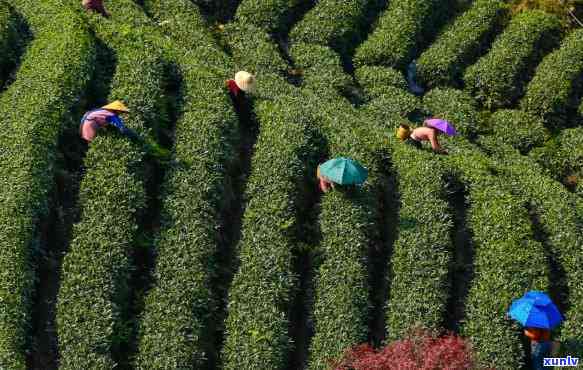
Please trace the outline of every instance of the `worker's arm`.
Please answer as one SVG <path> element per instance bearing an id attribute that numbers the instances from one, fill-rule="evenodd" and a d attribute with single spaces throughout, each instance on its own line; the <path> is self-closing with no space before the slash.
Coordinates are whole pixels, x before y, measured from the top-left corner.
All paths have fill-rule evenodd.
<path id="1" fill-rule="evenodd" d="M 118 129 L 122 134 L 127 136 L 131 138 L 137 138 L 138 136 L 136 132 L 131 129 L 126 127 L 120 117 L 116 115 L 115 115 L 108 118 L 108 123 L 109 123 Z"/>
<path id="2" fill-rule="evenodd" d="M 435 130 L 431 130 L 431 131 L 428 135 L 429 140 L 431 144 L 433 150 L 438 153 L 447 153 L 447 151 L 440 146 L 442 145 L 439 144 Z"/>

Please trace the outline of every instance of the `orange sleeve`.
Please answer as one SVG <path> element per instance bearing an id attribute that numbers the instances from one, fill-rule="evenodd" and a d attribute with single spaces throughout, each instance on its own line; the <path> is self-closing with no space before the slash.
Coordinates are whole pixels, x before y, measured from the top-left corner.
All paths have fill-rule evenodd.
<path id="1" fill-rule="evenodd" d="M 538 340 L 539 336 L 540 335 L 536 332 L 539 330 L 535 329 L 526 328 L 525 330 L 524 328 L 524 335 L 530 339 L 531 340 Z"/>

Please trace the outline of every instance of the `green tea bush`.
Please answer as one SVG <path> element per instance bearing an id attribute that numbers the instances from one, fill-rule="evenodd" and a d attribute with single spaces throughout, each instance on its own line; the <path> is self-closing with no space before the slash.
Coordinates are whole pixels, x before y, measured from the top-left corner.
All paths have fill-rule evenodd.
<path id="1" fill-rule="evenodd" d="M 245 70 L 251 73 L 257 74 L 259 84 L 262 74 L 274 73 L 283 75 L 289 67 L 287 62 L 280 54 L 276 45 L 265 31 L 252 25 L 247 25 L 239 23 L 231 23 L 225 27 L 225 33 L 231 49 L 237 70 Z"/>
<path id="2" fill-rule="evenodd" d="M 383 94 L 384 89 L 388 86 L 391 86 L 405 90 L 408 90 L 408 85 L 403 74 L 399 71 L 390 67 L 374 66 L 364 66 L 355 70 L 355 76 L 362 87 L 372 96 L 377 97 Z"/>
<path id="3" fill-rule="evenodd" d="M 433 117 L 440 118 L 447 120 L 454 125 L 457 131 L 462 135 L 470 138 L 475 136 L 482 126 L 481 119 L 476 102 L 473 98 L 464 91 L 446 88 L 437 88 L 432 90 L 424 96 L 423 101 L 425 108 L 431 113 Z"/>
<path id="4" fill-rule="evenodd" d="M 542 62 L 537 68 L 532 81 L 528 84 L 525 96 L 520 102 L 523 109 L 541 118 L 550 127 L 556 128 L 564 126 L 568 118 L 568 113 L 577 109 L 577 105 L 582 95 L 579 90 L 583 85 L 583 30 L 576 30 L 563 40 L 560 48 L 544 58 Z"/>
<path id="5" fill-rule="evenodd" d="M 308 164 L 309 157 L 318 153 L 313 144 L 313 129 L 310 115 L 305 113 L 302 97 L 289 97 L 256 102 L 255 112 L 261 128 L 251 165 L 252 171 L 247 184 L 245 200 L 247 204 L 243 221 L 239 260 L 241 265 L 234 277 L 229 294 L 228 316 L 226 322 L 226 339 L 222 357 L 226 369 L 250 368 L 281 368 L 286 366 L 291 343 L 288 336 L 290 304 L 297 285 L 297 278 L 293 271 L 293 252 L 299 231 L 298 225 L 304 221 L 296 218 L 303 205 L 308 188 L 304 177 L 316 175 L 314 159 Z"/>
<path id="6" fill-rule="evenodd" d="M 524 351 L 521 344 L 523 335 L 519 330 L 519 326 L 505 318 L 510 303 L 532 289 L 547 290 L 548 286 L 549 273 L 543 247 L 539 242 L 535 241 L 528 212 L 521 198 L 513 194 L 507 179 L 501 176 L 493 176 L 490 172 L 494 164 L 465 141 L 458 139 L 452 146 L 447 160 L 469 191 L 468 227 L 472 231 L 475 250 L 473 280 L 465 304 L 466 309 L 462 332 L 464 336 L 471 338 L 479 362 L 484 366 L 502 369 L 519 368 L 523 365 Z"/>
<path id="7" fill-rule="evenodd" d="M 76 104 L 85 88 L 92 73 L 95 56 L 94 45 L 86 27 L 80 18 L 70 11 L 59 6 L 57 1 L 34 2 L 15 0 L 10 3 L 27 20 L 35 39 L 29 44 L 13 83 L 0 97 L 0 110 L 3 128 L 0 138 L 0 225 L 0 318 L 0 368 L 19 370 L 26 368 L 27 335 L 30 328 L 30 306 L 34 285 L 34 258 L 39 247 L 38 233 L 40 220 L 48 216 L 48 198 L 53 182 L 58 138 L 64 128 L 63 122 L 68 121 L 70 108 Z"/>
<path id="8" fill-rule="evenodd" d="M 110 368 L 116 366 L 111 351 L 126 341 L 127 329 L 121 318 L 128 305 L 130 268 L 129 253 L 134 241 L 138 218 L 145 205 L 143 154 L 140 147 L 116 133 L 112 135 L 99 135 L 91 144 L 84 161 L 85 173 L 80 186 L 79 202 L 82 209 L 81 221 L 74 225 L 70 249 L 63 261 L 62 276 L 57 305 L 57 323 L 59 339 L 60 367 L 66 369 Z M 125 23 L 114 18 L 112 22 L 103 20 L 98 16 L 90 16 L 98 36 L 115 51 L 117 62 L 111 90 L 110 99 L 122 99 L 132 110 L 126 123 L 142 136 L 147 135 L 146 126 L 160 119 L 159 108 L 163 93 L 162 84 L 164 69 L 154 48 L 139 35 L 118 36 L 116 30 L 124 27 Z"/>
<path id="9" fill-rule="evenodd" d="M 207 24 L 199 8 L 187 0 L 143 0 L 144 7 L 148 13 L 157 23 L 156 31 L 168 36 L 172 39 L 162 41 L 167 51 L 184 60 L 188 60 L 188 65 L 208 69 L 218 74 L 231 73 L 233 68 L 231 60 L 220 47 L 207 27 Z M 128 9 L 120 11 L 128 14 Z M 135 18 L 144 18 L 136 15 Z M 136 14 L 132 11 L 131 15 Z"/>
<path id="10" fill-rule="evenodd" d="M 446 5 L 447 1 L 429 0 L 401 0 L 390 2 L 388 8 L 381 16 L 378 21 L 378 25 L 366 41 L 359 46 L 354 57 L 354 62 L 356 66 L 371 65 L 384 65 L 402 69 L 413 57 L 421 43 L 429 32 L 431 25 L 442 13 L 441 7 Z"/>
<path id="11" fill-rule="evenodd" d="M 339 55 L 328 47 L 314 44 L 299 43 L 291 45 L 290 54 L 294 60 L 296 68 L 300 68 L 304 71 L 303 78 L 303 86 L 312 90 L 319 91 L 333 91 L 332 97 L 324 96 L 323 98 L 338 99 L 337 95 L 351 83 L 352 79 L 349 75 L 345 73 Z"/>
<path id="12" fill-rule="evenodd" d="M 236 21 L 242 24 L 250 24 L 267 31 L 271 33 L 277 32 L 286 27 L 288 22 L 286 18 L 288 17 L 291 10 L 293 7 L 302 3 L 298 0 L 242 0 L 239 5 L 235 17 Z"/>
<path id="13" fill-rule="evenodd" d="M 541 119 L 527 112 L 518 110 L 507 110 L 503 109 L 496 112 L 490 117 L 489 122 L 495 136 L 499 138 L 505 143 L 524 153 L 528 152 L 531 148 L 543 145 L 548 138 L 548 133 Z"/>
<path id="14" fill-rule="evenodd" d="M 238 141 L 237 120 L 221 78 L 204 71 L 182 65 L 184 69 L 182 92 L 185 102 L 182 117 L 177 121 L 174 151 L 175 164 L 168 170 L 163 189 L 162 227 L 159 238 L 156 242 L 157 254 L 154 286 L 145 299 L 144 309 L 140 327 L 140 335 L 136 369 L 151 369 L 188 368 L 194 363 L 201 366 L 206 358 L 204 340 L 206 323 L 212 312 L 213 305 L 210 282 L 212 273 L 215 269 L 213 257 L 219 247 L 221 239 L 217 232 L 220 227 L 220 213 L 229 206 L 231 189 L 227 177 L 235 155 L 235 146 Z"/>
<path id="15" fill-rule="evenodd" d="M 451 235 L 453 223 L 448 204 L 445 198 L 445 169 L 438 158 L 433 154 L 426 151 L 421 151 L 407 144 L 398 142 L 392 130 L 389 131 L 393 166 L 396 173 L 401 206 L 399 212 L 398 236 L 394 244 L 390 265 L 390 289 L 388 303 L 386 307 L 386 327 L 389 339 L 393 340 L 404 337 L 412 328 L 422 325 L 427 328 L 437 329 L 443 324 L 449 292 L 449 268 L 452 258 L 452 242 Z"/>
<path id="16" fill-rule="evenodd" d="M 494 152 L 497 163 L 497 168 L 509 179 L 508 183 L 512 188 L 515 194 L 531 204 L 546 235 L 546 241 L 560 266 L 564 270 L 568 292 L 567 300 L 569 309 L 563 313 L 566 319 L 559 329 L 561 335 L 557 339 L 561 342 L 562 354 L 583 353 L 583 345 L 580 328 L 583 324 L 583 288 L 580 283 L 583 276 L 583 257 L 580 252 L 583 245 L 583 202 L 576 196 L 568 192 L 561 183 L 544 175 L 544 171 L 530 159 L 505 146 L 496 144 L 490 146 Z M 582 145 L 569 149 L 579 149 L 580 157 Z"/>
<path id="17" fill-rule="evenodd" d="M 378 0 L 322 0 L 317 3 L 291 31 L 289 40 L 293 43 L 300 43 L 317 44 L 331 47 L 343 55 L 348 51 L 354 48 L 361 39 L 363 31 L 363 24 L 367 17 L 367 7 L 373 6 Z"/>
<path id="18" fill-rule="evenodd" d="M 389 86 L 384 88 L 381 95 L 361 107 L 360 111 L 370 122 L 383 122 L 383 126 L 391 130 L 395 129 L 412 114 L 418 114 L 422 108 L 421 101 L 404 90 Z M 365 91 L 368 92 L 365 87 Z"/>
<path id="19" fill-rule="evenodd" d="M 428 87 L 459 84 L 462 78 L 463 70 L 477 59 L 490 45 L 491 40 L 501 27 L 507 11 L 507 7 L 503 1 L 495 0 L 476 0 L 469 9 L 457 18 L 452 24 L 447 27 L 430 48 L 423 52 L 417 62 L 417 76 L 420 83 Z"/>
<path id="20" fill-rule="evenodd" d="M 537 10 L 523 12 L 514 17 L 503 33 L 497 38 L 488 54 L 482 57 L 478 62 L 467 69 L 464 75 L 465 87 L 487 108 L 498 108 L 508 106 L 521 96 L 526 82 L 534 71 L 535 67 L 545 54 L 557 44 L 560 37 L 561 25 L 557 17 Z"/>

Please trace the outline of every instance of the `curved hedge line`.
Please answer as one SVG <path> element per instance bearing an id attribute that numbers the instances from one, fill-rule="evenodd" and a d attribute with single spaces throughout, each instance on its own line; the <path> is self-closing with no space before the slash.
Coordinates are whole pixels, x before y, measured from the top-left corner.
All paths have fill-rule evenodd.
<path id="1" fill-rule="evenodd" d="M 375 7 L 379 0 L 321 0 L 316 3 L 315 7 L 308 12 L 301 21 L 297 23 L 290 33 L 290 39 L 291 43 L 300 43 L 317 44 L 331 47 L 344 55 L 348 51 L 354 48 L 361 39 L 363 24 L 367 17 L 367 13 L 370 7 Z"/>
<path id="2" fill-rule="evenodd" d="M 541 119 L 527 112 L 518 110 L 508 110 L 504 109 L 496 112 L 489 119 L 490 125 L 493 130 L 493 134 L 505 143 L 524 153 L 529 151 L 533 147 L 539 146 L 543 145 L 549 135 Z"/>
<path id="3" fill-rule="evenodd" d="M 63 369 L 109 368 L 116 366 L 111 350 L 124 343 L 126 334 L 121 316 L 127 308 L 130 288 L 128 284 L 130 270 L 129 251 L 133 245 L 139 212 L 145 207 L 145 191 L 143 181 L 142 154 L 141 149 L 119 134 L 110 135 L 101 135 L 91 143 L 84 162 L 85 172 L 80 188 L 79 199 L 82 210 L 81 221 L 74 225 L 70 249 L 63 261 L 61 286 L 58 294 L 57 313 L 57 323 L 59 339 L 60 365 Z M 117 60 L 116 71 L 113 79 L 110 99 L 123 99 L 133 111 L 127 118 L 128 126 L 134 128 L 142 136 L 147 135 L 146 126 L 160 119 L 159 109 L 163 93 L 162 80 L 164 69 L 151 45 L 145 42 L 138 27 L 133 35 L 118 36 L 115 31 L 126 26 L 124 22 L 116 19 L 114 11 L 112 22 L 103 20 L 97 15 L 89 17 L 98 35 L 115 51 Z"/>
<path id="4" fill-rule="evenodd" d="M 475 136 L 481 128 L 482 124 L 480 114 L 475 100 L 464 91 L 446 88 L 437 88 L 432 90 L 424 96 L 423 103 L 427 110 L 435 117 L 445 119 L 452 123 L 460 134 L 469 137 Z"/>
<path id="5" fill-rule="evenodd" d="M 432 0 L 401 0 L 390 2 L 388 8 L 379 18 L 377 26 L 367 40 L 357 48 L 353 61 L 356 66 L 371 65 L 384 65 L 402 69 L 412 59 L 419 45 L 429 31 L 430 26 L 442 13 L 440 7 L 444 6 L 448 1 Z"/>
<path id="6" fill-rule="evenodd" d="M 514 17 L 503 33 L 497 38 L 488 54 L 481 58 L 478 62 L 467 69 L 464 75 L 466 87 L 486 108 L 498 108 L 510 105 L 523 94 L 525 84 L 532 74 L 536 66 L 545 54 L 558 43 L 561 32 L 561 24 L 556 16 L 537 10 L 529 10 L 521 13 Z"/>
<path id="7" fill-rule="evenodd" d="M 399 71 L 390 67 L 374 66 L 364 66 L 355 70 L 355 76 L 359 83 L 371 97 L 377 97 L 382 96 L 387 86 L 392 86 L 404 90 L 408 90 L 408 85 L 404 75 Z"/>
<path id="8" fill-rule="evenodd" d="M 225 75 L 233 69 L 231 60 L 216 42 L 208 28 L 207 24 L 198 6 L 187 0 L 144 0 L 143 5 L 150 16 L 154 18 L 157 23 L 157 29 L 149 35 L 161 39 L 166 52 L 173 54 L 172 59 L 180 58 L 190 65 L 210 70 L 217 74 Z M 135 11 L 129 13 L 127 8 L 124 12 L 131 17 L 147 20 L 145 16 L 137 17 Z M 165 40 L 161 35 L 169 35 L 171 40 Z"/>
<path id="9" fill-rule="evenodd" d="M 561 127 L 566 123 L 568 112 L 577 109 L 578 100 L 582 95 L 579 90 L 583 85 L 583 30 L 576 30 L 563 40 L 560 48 L 544 58 L 541 64 L 537 67 L 534 77 L 527 87 L 526 93 L 520 104 L 523 109 L 543 119 L 548 126 L 555 127 Z"/>
<path id="10" fill-rule="evenodd" d="M 235 20 L 242 24 L 249 24 L 265 30 L 271 33 L 279 31 L 289 23 L 286 18 L 289 14 L 290 10 L 297 5 L 301 4 L 301 0 L 242 0 L 238 6 L 235 16 Z"/>
<path id="11" fill-rule="evenodd" d="M 0 136 L 0 182 L 2 186 L 0 195 L 0 297 L 0 368 L 13 369 L 25 369 L 25 348 L 29 325 L 30 302 L 34 285 L 34 257 L 38 248 L 38 222 L 48 214 L 47 198 L 53 183 L 53 168 L 55 160 L 57 141 L 72 106 L 77 103 L 91 76 L 95 57 L 94 45 L 85 25 L 76 15 L 60 6 L 57 1 L 33 2 L 17 0 L 11 4 L 23 15 L 31 27 L 35 38 L 29 45 L 13 84 L 0 96 L 0 111 L 4 128 Z"/>
<path id="12" fill-rule="evenodd" d="M 580 329 L 583 324 L 583 287 L 580 283 L 583 278 L 583 257 L 581 250 L 583 243 L 583 202 L 564 188 L 562 184 L 544 175 L 542 169 L 531 160 L 501 145 L 496 144 L 492 147 L 496 156 L 497 166 L 510 181 L 508 181 L 516 195 L 522 198 L 533 206 L 542 227 L 547 234 L 547 241 L 562 268 L 565 272 L 568 289 L 567 303 L 569 308 L 564 314 L 566 319 L 559 329 L 562 355 L 583 353 L 583 336 Z"/>
<path id="13" fill-rule="evenodd" d="M 226 322 L 227 335 L 223 352 L 224 367 L 228 369 L 249 368 L 282 368 L 286 365 L 291 344 L 288 335 L 289 324 L 288 315 L 294 291 L 297 285 L 297 278 L 293 271 L 293 251 L 298 231 L 297 226 L 303 221 L 298 219 L 298 212 L 303 206 L 308 188 L 303 178 L 314 175 L 315 163 L 307 163 L 308 158 L 318 152 L 313 144 L 311 115 L 303 113 L 303 102 L 301 97 L 279 97 L 276 101 L 265 100 L 257 102 L 255 110 L 261 128 L 251 165 L 252 171 L 247 184 L 246 195 L 247 205 L 244 216 L 240 246 L 240 267 L 234 277 L 229 293 L 228 316 Z"/>
<path id="14" fill-rule="evenodd" d="M 398 237 L 394 243 L 390 266 L 390 288 L 386 314 L 386 328 L 389 340 L 400 339 L 416 326 L 420 326 L 438 330 L 444 322 L 447 302 L 450 295 L 449 286 L 449 267 L 453 257 L 451 233 L 453 228 L 453 223 L 448 204 L 444 198 L 445 190 L 445 169 L 435 155 L 399 142 L 391 135 L 392 161 L 396 172 L 401 206 L 399 213 Z"/>
<path id="15" fill-rule="evenodd" d="M 470 208 L 468 214 L 468 223 L 473 235 L 473 242 L 475 246 L 474 269 L 474 276 L 466 302 L 466 317 L 461 333 L 470 338 L 480 363 L 485 366 L 502 369 L 519 368 L 523 365 L 524 351 L 522 347 L 522 334 L 519 330 L 519 326 L 504 317 L 512 301 L 531 289 L 548 290 L 549 273 L 542 245 L 534 240 L 530 219 L 524 202 L 512 193 L 506 178 L 492 176 L 489 169 L 493 166 L 490 160 L 461 140 L 457 140 L 447 159 L 469 190 Z"/>
<path id="16" fill-rule="evenodd" d="M 139 350 L 136 361 L 136 369 L 147 369 L 189 368 L 193 364 L 200 364 L 205 360 L 204 346 L 201 342 L 207 319 L 212 312 L 212 297 L 210 285 L 211 274 L 214 268 L 212 258 L 218 247 L 220 236 L 216 234 L 220 224 L 220 212 L 228 206 L 230 187 L 226 181 L 238 138 L 237 120 L 223 85 L 225 80 L 193 67 L 183 74 L 183 95 L 186 103 L 183 115 L 177 122 L 174 152 L 175 165 L 168 170 L 163 189 L 162 229 L 156 243 L 157 251 L 154 286 L 147 296 L 140 326 Z"/>
<path id="17" fill-rule="evenodd" d="M 461 81 L 463 70 L 488 48 L 491 40 L 501 27 L 507 7 L 502 0 L 476 0 L 471 7 L 448 26 L 433 44 L 427 50 L 422 53 L 417 62 L 417 77 L 420 83 L 428 87 L 433 87 L 439 85 L 449 85 L 456 84 Z"/>

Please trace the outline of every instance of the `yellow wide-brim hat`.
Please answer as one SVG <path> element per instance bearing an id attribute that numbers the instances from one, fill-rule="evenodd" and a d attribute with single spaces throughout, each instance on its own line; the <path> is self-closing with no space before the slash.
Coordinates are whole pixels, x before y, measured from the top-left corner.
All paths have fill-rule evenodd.
<path id="1" fill-rule="evenodd" d="M 117 100 L 115 101 L 110 103 L 102 107 L 102 109 L 110 110 L 115 111 L 123 112 L 127 113 L 130 111 L 129 110 L 125 105 L 124 103 L 119 100 Z"/>
<path id="2" fill-rule="evenodd" d="M 398 139 L 399 138 L 402 141 L 408 138 L 410 135 L 411 130 L 405 127 L 401 126 L 397 129 L 396 135 Z"/>
<path id="3" fill-rule="evenodd" d="M 235 74 L 235 82 L 238 87 L 243 91 L 248 92 L 252 92 L 255 88 L 255 80 L 256 82 L 255 76 L 245 71 L 240 71 Z"/>

